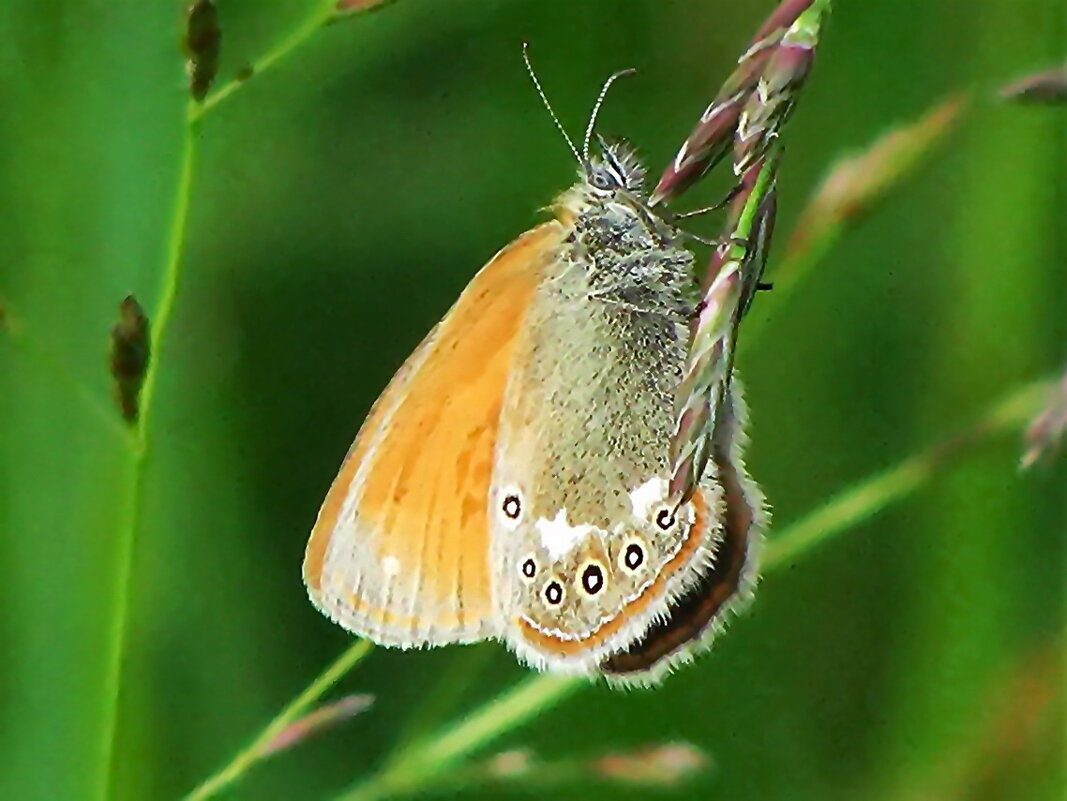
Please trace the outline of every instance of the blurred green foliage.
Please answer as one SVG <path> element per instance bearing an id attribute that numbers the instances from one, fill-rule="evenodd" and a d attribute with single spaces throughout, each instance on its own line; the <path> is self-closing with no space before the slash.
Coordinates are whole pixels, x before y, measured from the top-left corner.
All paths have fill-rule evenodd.
<path id="1" fill-rule="evenodd" d="M 676 0 L 561 2 L 400 0 L 378 13 L 333 25 L 203 118 L 184 271 L 158 377 L 135 548 L 114 761 L 116 798 L 177 798 L 217 768 L 350 641 L 309 606 L 299 576 L 304 541 L 325 490 L 367 408 L 399 363 L 489 255 L 540 218 L 537 210 L 574 179 L 574 165 L 531 88 L 518 55 L 524 39 L 564 124 L 578 132 L 603 77 L 622 66 L 640 70 L 608 98 L 601 130 L 632 139 L 655 168 L 670 157 L 772 3 Z M 995 87 L 1067 54 L 1067 16 L 1061 0 L 896 0 L 880 3 L 839 1 L 799 110 L 788 132 L 779 230 L 786 231 L 830 162 L 962 88 L 977 101 L 950 145 L 834 250 L 762 328 L 741 362 L 754 417 L 750 464 L 784 523 L 838 489 L 957 430 L 1007 392 L 1062 365 L 1067 336 L 1067 119 L 1062 109 L 1019 108 L 994 100 Z M 180 3 L 7 0 L 0 12 L 0 294 L 8 329 L 0 332 L 0 638 L 0 798 L 74 799 L 98 795 L 105 772 L 109 655 L 130 502 L 132 454 L 111 397 L 107 339 L 127 293 L 156 309 L 174 197 L 187 92 L 180 50 Z M 1037 735 L 1004 715 L 1041 690 L 1024 681 L 1035 658 L 1063 664 L 1066 473 L 1061 462 L 1020 476 L 1017 442 L 1001 440 L 901 505 L 773 576 L 715 651 L 653 692 L 584 691 L 501 742 L 552 758 L 584 757 L 672 740 L 689 740 L 711 755 L 715 767 L 675 797 L 783 799 L 1060 799 L 1065 783 L 1062 695 Z M 500 646 L 409 653 L 377 652 L 343 683 L 346 691 L 375 693 L 376 706 L 353 722 L 253 769 L 232 796 L 269 799 L 328 798 L 370 770 L 400 739 L 482 702 L 526 673 Z M 221 79 L 228 79 L 306 17 L 307 1 L 223 0 Z M 464 797 L 640 798 L 648 791 L 589 780 L 550 789 L 521 782 L 464 790 Z M 715 201 L 720 190 L 708 185 L 689 199 Z"/>

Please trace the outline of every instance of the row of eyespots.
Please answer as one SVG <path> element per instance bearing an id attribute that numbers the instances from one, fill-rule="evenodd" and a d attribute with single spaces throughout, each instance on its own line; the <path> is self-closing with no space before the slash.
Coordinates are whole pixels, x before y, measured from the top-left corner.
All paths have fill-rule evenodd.
<path id="1" fill-rule="evenodd" d="M 606 585 L 605 569 L 599 562 L 587 562 L 581 573 L 579 585 L 582 591 L 590 597 L 596 596 Z M 636 573 L 645 562 L 645 551 L 641 544 L 631 540 L 620 555 L 620 565 L 627 573 Z M 545 601 L 551 606 L 559 605 L 565 597 L 564 586 L 554 578 L 546 584 L 542 592 Z M 532 557 L 527 557 L 521 564 L 520 569 L 522 576 L 528 580 L 534 579 L 537 572 L 537 565 Z"/>
<path id="2" fill-rule="evenodd" d="M 603 567 L 597 563 L 587 563 L 581 574 L 579 586 L 588 596 L 592 597 L 598 594 L 606 585 Z M 565 596 L 564 586 L 557 580 L 553 579 L 546 584 L 542 592 L 545 602 L 550 606 L 557 606 L 562 603 Z"/>
<path id="3" fill-rule="evenodd" d="M 579 586 L 590 597 L 596 596 L 607 585 L 603 566 L 593 561 L 586 564 L 581 574 Z M 645 549 L 640 542 L 631 540 L 619 556 L 619 567 L 628 573 L 636 573 L 646 561 Z M 557 606 L 563 602 L 565 595 L 565 588 L 559 580 L 551 579 L 542 590 L 543 599 L 550 606 Z M 519 495 L 513 493 L 506 495 L 501 505 L 501 510 L 506 518 L 517 522 L 522 513 L 522 504 Z M 675 513 L 667 508 L 661 508 L 655 516 L 655 523 L 663 530 L 668 530 L 676 523 Z M 538 568 L 536 563 L 532 557 L 527 557 L 520 565 L 521 576 L 531 582 L 536 576 Z"/>
<path id="4" fill-rule="evenodd" d="M 620 555 L 619 560 L 620 567 L 629 573 L 635 572 L 641 568 L 645 561 L 645 550 L 639 542 L 631 541 Z M 590 594 L 595 594 L 599 591 L 603 577 L 602 570 L 598 563 L 592 563 L 587 565 L 583 573 L 583 585 Z M 529 557 L 521 563 L 520 571 L 526 579 L 533 579 L 537 572 L 537 565 L 532 557 Z"/>
<path id="5" fill-rule="evenodd" d="M 645 551 L 642 545 L 636 540 L 631 540 L 619 557 L 620 567 L 627 572 L 632 573 L 640 569 L 645 561 Z M 604 581 L 603 569 L 599 563 L 589 562 L 582 573 L 582 586 L 589 594 L 594 595 L 602 589 Z M 532 556 L 527 558 L 520 564 L 520 572 L 525 579 L 533 579 L 537 572 L 537 565 Z"/>

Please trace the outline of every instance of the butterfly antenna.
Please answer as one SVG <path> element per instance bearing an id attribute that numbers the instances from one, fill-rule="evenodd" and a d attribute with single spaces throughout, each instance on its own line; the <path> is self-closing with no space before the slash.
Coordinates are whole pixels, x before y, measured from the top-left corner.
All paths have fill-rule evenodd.
<path id="1" fill-rule="evenodd" d="M 554 123 L 564 138 L 575 159 L 582 165 L 586 164 L 559 119 L 549 101 L 533 68 L 528 55 L 528 42 L 523 42 L 522 51 L 524 62 L 530 77 L 541 100 L 551 117 Z"/>
<path id="2" fill-rule="evenodd" d="M 636 73 L 636 69 L 631 68 L 616 72 L 606 80 L 593 107 L 583 140 L 582 159 L 583 164 L 589 164 L 589 153 L 591 141 L 599 113 L 608 92 L 613 83 L 618 79 L 622 77 L 632 75 Z"/>

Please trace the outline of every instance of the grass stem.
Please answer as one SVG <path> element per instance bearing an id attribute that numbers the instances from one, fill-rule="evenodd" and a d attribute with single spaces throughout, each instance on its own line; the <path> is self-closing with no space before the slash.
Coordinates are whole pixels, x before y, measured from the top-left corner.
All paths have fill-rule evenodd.
<path id="1" fill-rule="evenodd" d="M 332 663 L 267 725 L 247 746 L 236 754 L 230 762 L 195 788 L 185 797 L 185 801 L 202 801 L 213 797 L 234 783 L 256 762 L 263 757 L 265 748 L 289 725 L 304 714 L 338 681 L 349 672 L 371 652 L 373 644 L 365 640 L 357 640 Z"/>
<path id="2" fill-rule="evenodd" d="M 145 475 L 150 451 L 150 424 L 166 335 L 173 312 L 180 283 L 194 176 L 199 126 L 203 115 L 242 87 L 248 78 L 236 78 L 222 86 L 200 103 L 190 101 L 186 107 L 178 178 L 167 244 L 165 263 L 157 306 L 151 317 L 152 354 L 140 396 L 140 413 L 134 435 L 127 438 L 131 453 L 131 462 L 128 469 L 125 512 L 115 543 L 115 592 L 107 652 L 108 666 L 103 691 L 102 757 L 101 798 L 110 798 L 118 730 L 122 666 L 126 643 L 131 590 L 132 565 L 138 530 L 141 524 Z M 308 706 L 316 701 L 326 689 L 365 655 L 371 646 L 357 643 L 345 653 L 279 715 L 249 747 L 237 755 L 235 760 L 195 791 L 191 798 L 205 798 L 235 780 L 258 756 L 257 750 Z M 304 20 L 273 48 L 251 65 L 251 75 L 261 75 L 296 50 L 337 15 L 337 0 L 320 0 Z"/>
<path id="3" fill-rule="evenodd" d="M 341 801 L 371 801 L 412 791 L 455 765 L 468 754 L 494 740 L 502 734 L 523 724 L 535 715 L 559 703 L 590 682 L 579 678 L 545 673 L 528 677 L 461 720 L 444 727 L 436 734 L 414 744 L 383 770 L 341 797 Z"/>
<path id="4" fill-rule="evenodd" d="M 198 124 L 192 114 L 193 104 L 187 106 L 184 120 L 179 168 L 160 290 L 155 312 L 150 316 L 153 348 L 141 395 L 140 411 L 128 469 L 125 497 L 126 510 L 115 539 L 114 582 L 110 635 L 106 646 L 108 665 L 102 696 L 103 710 L 101 799 L 113 798 L 112 785 L 120 712 L 120 697 L 132 585 L 132 566 L 136 542 L 141 523 L 145 475 L 150 449 L 150 426 L 162 354 L 180 282 L 196 156 Z"/>
<path id="5" fill-rule="evenodd" d="M 246 75 L 233 78 L 206 97 L 192 112 L 192 119 L 198 119 L 216 107 L 253 79 L 261 75 L 290 55 L 333 19 L 336 14 L 337 0 L 320 0 L 312 9 L 305 19 L 276 45 L 266 53 L 251 63 Z"/>
<path id="6" fill-rule="evenodd" d="M 1040 407 L 1049 383 L 1041 381 L 1020 388 L 996 404 L 968 431 L 906 459 L 895 466 L 865 479 L 831 497 L 826 503 L 786 528 L 769 545 L 764 557 L 764 569 L 768 572 L 786 565 L 832 537 L 872 517 L 881 510 L 920 489 L 936 476 L 938 469 L 957 462 L 961 456 L 998 434 L 1021 430 Z"/>

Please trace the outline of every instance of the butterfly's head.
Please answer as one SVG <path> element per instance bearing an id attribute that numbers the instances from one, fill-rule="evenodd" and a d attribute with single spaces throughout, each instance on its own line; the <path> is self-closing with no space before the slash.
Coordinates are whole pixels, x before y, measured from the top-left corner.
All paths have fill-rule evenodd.
<path id="1" fill-rule="evenodd" d="M 523 55 L 525 65 L 536 90 L 549 114 L 580 166 L 580 174 L 588 189 L 597 197 L 607 198 L 617 192 L 633 193 L 640 190 L 644 177 L 644 171 L 637 162 L 633 150 L 625 144 L 609 144 L 595 132 L 599 113 L 609 89 L 618 78 L 634 74 L 635 70 L 629 69 L 616 72 L 605 81 L 595 102 L 588 121 L 580 150 L 576 146 L 550 104 L 528 57 L 527 46 L 524 42 Z M 601 156 L 591 156 L 590 149 L 595 135 L 601 150 Z"/>
<path id="2" fill-rule="evenodd" d="M 582 175 L 589 191 L 595 195 L 602 197 L 609 197 L 620 192 L 636 194 L 641 192 L 645 176 L 645 171 L 638 161 L 634 150 L 624 142 L 608 143 L 601 136 L 597 136 L 601 154 L 590 158 L 583 164 Z"/>

